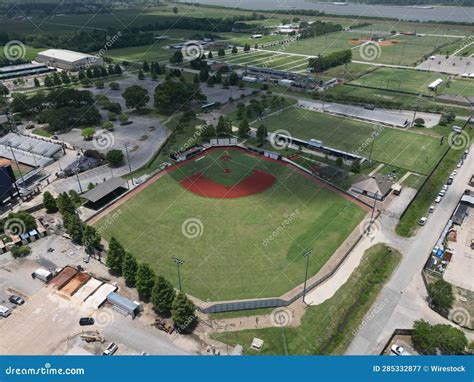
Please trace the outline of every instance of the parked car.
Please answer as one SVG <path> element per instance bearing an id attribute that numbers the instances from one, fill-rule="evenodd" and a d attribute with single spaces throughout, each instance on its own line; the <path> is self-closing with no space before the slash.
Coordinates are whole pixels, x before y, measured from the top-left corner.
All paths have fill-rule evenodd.
<path id="1" fill-rule="evenodd" d="M 429 212 L 429 213 L 433 213 L 435 209 L 435 207 L 433 204 L 431 207 L 430 205 Z"/>
<path id="2" fill-rule="evenodd" d="M 401 356 L 405 356 L 410 355 L 403 347 L 396 344 L 395 344 L 391 346 L 391 351 L 397 355 Z"/>
<path id="3" fill-rule="evenodd" d="M 17 305 L 23 305 L 25 302 L 25 300 L 19 296 L 13 295 L 12 294 L 9 298 L 9 301 L 14 304 Z"/>
<path id="4" fill-rule="evenodd" d="M 448 185 L 444 185 L 442 188 L 442 190 L 446 192 L 448 189 Z"/>
<path id="5" fill-rule="evenodd" d="M 461 168 L 463 163 L 462 162 L 462 161 L 458 163 L 457 166 L 458 169 Z"/>
<path id="6" fill-rule="evenodd" d="M 440 191 L 438 195 L 441 197 L 444 197 L 446 193 L 444 192 L 446 191 L 441 190 L 443 191 Z"/>
<path id="7" fill-rule="evenodd" d="M 7 307 L 0 305 L 0 317 L 4 317 L 4 318 L 8 317 L 11 313 L 10 309 L 7 308 Z"/>
<path id="8" fill-rule="evenodd" d="M 441 197 L 439 196 L 435 199 L 435 203 L 440 203 L 441 201 Z"/>
<path id="9" fill-rule="evenodd" d="M 89 326 L 94 324 L 95 322 L 94 318 L 90 317 L 82 317 L 81 319 L 80 317 L 79 324 L 81 326 Z"/>
<path id="10" fill-rule="evenodd" d="M 118 346 L 114 343 L 113 342 L 109 344 L 107 348 L 103 351 L 102 355 L 104 355 L 108 356 L 112 355 L 118 350 Z"/>
<path id="11" fill-rule="evenodd" d="M 452 171 L 451 175 L 453 178 L 456 174 L 457 176 L 457 170 L 453 170 L 453 173 Z"/>
<path id="12" fill-rule="evenodd" d="M 427 217 L 422 217 L 419 221 L 419 225 L 422 226 L 424 226 L 425 225 L 427 221 Z"/>

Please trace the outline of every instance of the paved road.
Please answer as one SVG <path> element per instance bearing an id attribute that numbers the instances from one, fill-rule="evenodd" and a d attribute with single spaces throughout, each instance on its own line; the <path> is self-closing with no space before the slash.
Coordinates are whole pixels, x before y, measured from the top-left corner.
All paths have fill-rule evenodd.
<path id="1" fill-rule="evenodd" d="M 378 354 L 381 350 L 395 328 L 410 328 L 415 320 L 424 317 L 434 317 L 433 313 L 426 309 L 426 302 L 419 298 L 420 292 L 425 294 L 424 288 L 420 283 L 420 273 L 430 252 L 434 246 L 468 184 L 474 165 L 474 156 L 472 152 L 465 161 L 463 167 L 459 169 L 453 184 L 424 227 L 420 229 L 416 236 L 409 239 L 404 239 L 397 236 L 394 231 L 397 221 L 383 214 L 380 219 L 380 227 L 386 243 L 397 249 L 402 253 L 403 257 L 399 266 L 388 283 L 383 289 L 373 307 L 379 307 L 378 312 L 374 318 L 367 320 L 355 337 L 345 354 Z"/>

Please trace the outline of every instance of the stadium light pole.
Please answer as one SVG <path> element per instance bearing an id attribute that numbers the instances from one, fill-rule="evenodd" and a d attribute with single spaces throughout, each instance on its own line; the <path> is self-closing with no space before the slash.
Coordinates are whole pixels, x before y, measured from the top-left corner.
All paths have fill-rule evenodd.
<path id="1" fill-rule="evenodd" d="M 184 261 L 176 257 L 172 257 L 172 259 L 175 263 L 177 266 L 178 279 L 179 285 L 179 290 L 182 291 L 182 286 L 180 274 L 180 265 L 183 265 L 184 263 Z"/>
<path id="2" fill-rule="evenodd" d="M 313 250 L 312 249 L 310 250 L 305 250 L 303 253 L 303 257 L 307 258 L 306 259 L 305 272 L 305 277 L 303 293 L 303 302 L 306 304 L 305 300 L 306 292 L 307 278 L 308 274 L 309 258 L 312 254 Z"/>
<path id="3" fill-rule="evenodd" d="M 25 183 L 22 171 L 21 170 L 18 162 L 15 155 L 11 142 L 9 141 L 7 144 L 11 151 L 12 155 L 13 158 L 16 165 L 18 171 L 20 175 L 21 181 L 22 179 L 22 184 L 25 185 Z"/>

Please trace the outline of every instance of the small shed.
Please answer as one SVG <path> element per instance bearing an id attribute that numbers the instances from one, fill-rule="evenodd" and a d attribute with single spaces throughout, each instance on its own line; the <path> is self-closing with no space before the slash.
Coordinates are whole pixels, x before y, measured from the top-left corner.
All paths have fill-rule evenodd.
<path id="1" fill-rule="evenodd" d="M 82 197 L 87 200 L 86 207 L 97 210 L 116 198 L 126 191 L 126 185 L 127 181 L 119 177 L 115 177 L 108 180 L 103 183 L 99 184 L 91 190 L 83 194 Z"/>
<path id="2" fill-rule="evenodd" d="M 139 304 L 124 297 L 115 292 L 111 292 L 107 297 L 108 302 L 113 305 L 114 309 L 126 315 L 132 315 L 133 318 L 139 313 L 140 309 L 140 304 Z"/>

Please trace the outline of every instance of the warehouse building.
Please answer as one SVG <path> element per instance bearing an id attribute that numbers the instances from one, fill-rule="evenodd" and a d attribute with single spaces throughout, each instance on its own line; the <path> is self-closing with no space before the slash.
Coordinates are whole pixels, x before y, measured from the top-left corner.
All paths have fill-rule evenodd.
<path id="1" fill-rule="evenodd" d="M 42 63 L 55 68 L 66 70 L 82 70 L 90 67 L 103 65 L 104 61 L 101 57 L 68 50 L 56 49 L 49 49 L 38 53 L 36 60 L 37 62 Z"/>
<path id="2" fill-rule="evenodd" d="M 42 74 L 47 73 L 53 70 L 46 65 L 42 63 L 30 63 L 26 64 L 22 64 L 5 66 L 0 68 L 0 80 L 4 80 L 17 78 L 27 76 L 39 75 Z"/>

